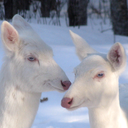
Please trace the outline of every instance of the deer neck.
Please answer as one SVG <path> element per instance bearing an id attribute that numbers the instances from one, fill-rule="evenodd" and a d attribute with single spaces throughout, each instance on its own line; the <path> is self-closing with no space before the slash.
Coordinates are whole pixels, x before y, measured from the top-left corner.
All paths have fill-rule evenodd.
<path id="1" fill-rule="evenodd" d="M 11 80 L 7 73 L 6 73 L 2 70 L 0 74 L 0 128 L 30 128 L 34 119 L 39 105 L 39 101 L 41 94 L 42 93 L 31 93 L 25 92 L 19 89 L 18 86 L 13 83 L 15 82 Z"/>
<path id="2" fill-rule="evenodd" d="M 90 127 L 93 128 L 128 128 L 127 125 L 127 121 L 125 115 L 121 109 L 120 105 L 119 104 L 119 96 L 117 95 L 115 99 L 114 99 L 112 103 L 106 106 L 99 107 L 95 108 L 89 108 L 89 115 Z"/>

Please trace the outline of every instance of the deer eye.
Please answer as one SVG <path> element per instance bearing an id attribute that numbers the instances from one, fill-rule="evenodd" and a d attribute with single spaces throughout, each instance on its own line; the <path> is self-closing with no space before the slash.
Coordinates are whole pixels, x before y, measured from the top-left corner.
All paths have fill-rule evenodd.
<path id="1" fill-rule="evenodd" d="M 29 59 L 28 60 L 32 62 L 37 60 L 36 59 L 36 58 L 31 56 L 27 58 Z"/>
<path id="2" fill-rule="evenodd" d="M 94 79 L 96 79 L 100 80 L 100 79 L 105 77 L 105 73 L 102 71 L 98 73 L 94 76 L 93 80 Z"/>
<path id="3" fill-rule="evenodd" d="M 97 77 L 102 78 L 104 75 L 104 73 L 101 73 L 97 74 Z"/>

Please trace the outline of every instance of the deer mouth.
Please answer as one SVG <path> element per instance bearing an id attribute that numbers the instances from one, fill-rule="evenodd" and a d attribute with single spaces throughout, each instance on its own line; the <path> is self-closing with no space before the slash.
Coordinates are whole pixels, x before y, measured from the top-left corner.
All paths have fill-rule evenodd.
<path id="1" fill-rule="evenodd" d="M 66 90 L 61 89 L 51 85 L 53 88 L 59 92 L 64 92 Z"/>
<path id="2" fill-rule="evenodd" d="M 83 105 L 85 101 L 83 101 L 83 102 L 77 105 L 73 106 L 72 105 L 69 109 L 68 107 L 67 110 L 72 111 L 77 109 L 83 107 Z"/>
<path id="3" fill-rule="evenodd" d="M 64 92 L 65 91 L 62 87 L 62 89 L 58 87 L 51 84 L 49 85 L 54 88 L 54 90 L 58 91 L 59 92 Z"/>
<path id="4" fill-rule="evenodd" d="M 68 108 L 66 109 L 70 111 L 75 110 L 82 107 L 88 107 L 90 100 L 89 98 L 83 100 L 78 104 L 73 106 L 73 102 L 70 108 Z"/>
<path id="5" fill-rule="evenodd" d="M 61 89 L 62 84 L 61 86 L 61 83 L 58 83 L 57 81 L 57 83 L 54 81 L 47 80 L 42 84 L 45 85 L 50 88 L 51 88 L 52 91 L 64 92 L 65 90 L 64 91 L 63 86 Z M 55 85 L 59 85 L 59 87 L 57 86 Z"/>

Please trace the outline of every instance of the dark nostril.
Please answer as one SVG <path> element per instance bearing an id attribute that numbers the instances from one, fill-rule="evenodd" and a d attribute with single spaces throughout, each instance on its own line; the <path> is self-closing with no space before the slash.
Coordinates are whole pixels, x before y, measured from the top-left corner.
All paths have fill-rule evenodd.
<path id="1" fill-rule="evenodd" d="M 65 87 L 67 87 L 63 84 L 62 80 L 61 82 L 62 86 Z"/>
<path id="2" fill-rule="evenodd" d="M 72 104 L 73 99 L 71 99 L 68 103 L 68 104 Z"/>
<path id="3" fill-rule="evenodd" d="M 61 83 L 63 87 L 64 90 L 68 90 L 69 86 L 70 88 L 71 82 L 69 81 L 61 81 Z"/>
<path id="4" fill-rule="evenodd" d="M 63 98 L 61 102 L 61 106 L 65 108 L 70 108 L 71 104 L 72 104 L 73 98 L 71 99 L 66 97 L 64 98 Z"/>

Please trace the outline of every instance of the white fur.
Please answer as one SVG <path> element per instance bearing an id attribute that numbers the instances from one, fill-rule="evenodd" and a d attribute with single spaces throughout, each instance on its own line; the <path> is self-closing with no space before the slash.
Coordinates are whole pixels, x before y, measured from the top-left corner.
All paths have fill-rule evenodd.
<path id="1" fill-rule="evenodd" d="M 78 57 L 83 59 L 81 63 L 75 68 L 75 80 L 65 95 L 64 98 L 68 98 L 73 99 L 70 108 L 66 107 L 69 109 L 67 110 L 73 110 L 82 107 L 88 107 L 89 113 L 90 127 L 93 128 L 128 128 L 128 119 L 126 118 L 126 114 L 122 109 L 120 106 L 119 99 L 119 89 L 118 84 L 119 76 L 123 71 L 125 67 L 126 63 L 126 56 L 125 51 L 121 44 L 119 43 L 115 43 L 112 47 L 107 55 L 95 52 L 81 37 L 72 32 L 70 32 L 71 35 L 73 39 L 73 41 L 76 47 Z M 127 93 L 127 95 L 123 96 L 123 97 L 127 96 L 128 98 L 128 85 L 127 88 L 126 87 L 124 88 Z M 104 76 L 100 78 L 97 74 L 104 73 Z M 125 104 L 123 109 L 128 110 L 128 104 L 127 103 L 127 109 Z M 88 52 L 89 50 L 89 55 L 87 56 Z M 82 49 L 83 50 L 78 50 L 78 49 Z M 128 99 L 127 102 L 128 103 Z"/>
<path id="2" fill-rule="evenodd" d="M 52 50 L 48 45 L 44 43 L 41 39 L 31 27 L 23 18 L 18 15 L 15 15 L 12 20 L 13 26 L 7 22 L 5 20 L 1 26 L 1 30 L 3 43 L 5 50 L 5 55 L 3 64 L 2 68 L 0 72 L 0 128 L 30 128 L 32 124 L 38 108 L 40 97 L 42 92 L 47 91 L 51 91 L 56 90 L 60 92 L 63 92 L 64 90 L 61 84 L 61 81 L 67 81 L 68 79 L 64 72 L 63 71 L 57 64 L 53 59 L 53 55 Z M 32 57 L 37 58 L 33 61 L 28 61 L 29 57 Z"/>

